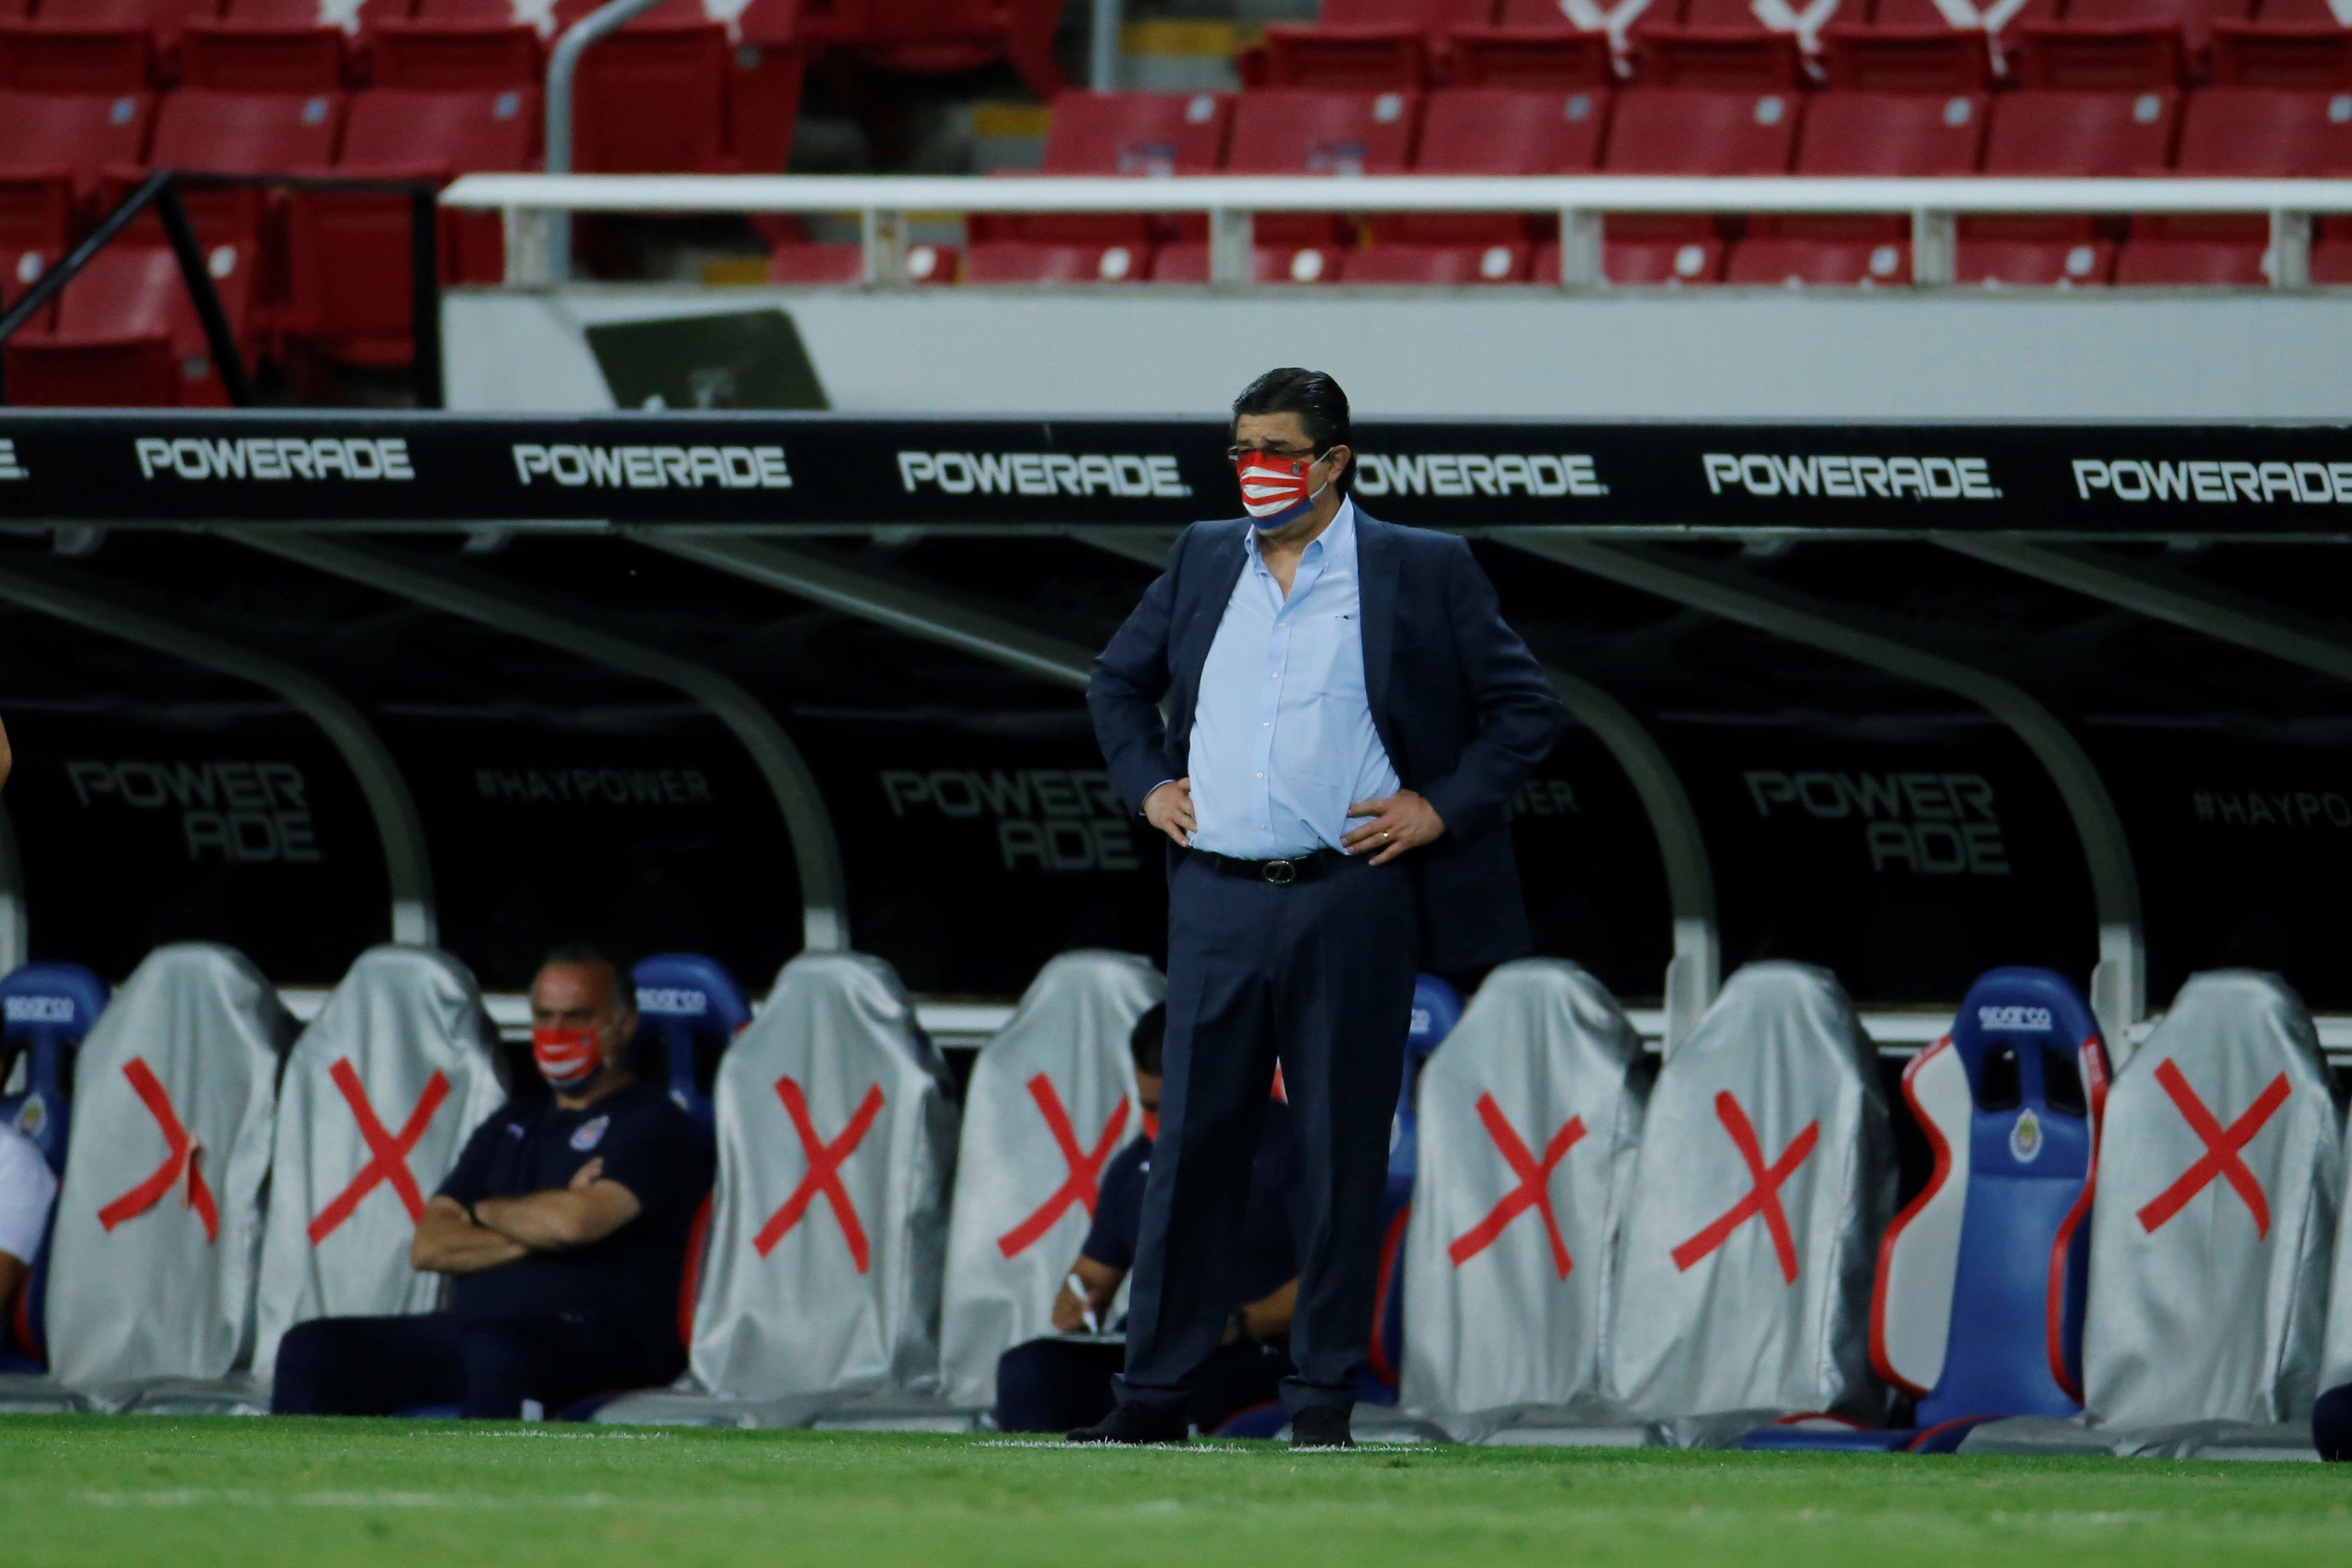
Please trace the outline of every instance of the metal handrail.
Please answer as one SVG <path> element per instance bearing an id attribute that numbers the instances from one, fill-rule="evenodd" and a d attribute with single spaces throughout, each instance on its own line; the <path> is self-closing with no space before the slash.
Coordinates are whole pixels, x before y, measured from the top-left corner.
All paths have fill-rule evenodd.
<path id="1" fill-rule="evenodd" d="M 509 228 L 509 282 L 541 285 L 565 276 L 544 264 L 564 225 L 549 215 L 576 213 L 860 213 L 867 235 L 901 233 L 908 213 L 1066 214 L 1108 213 L 1207 214 L 1211 223 L 1211 281 L 1239 286 L 1252 279 L 1253 215 L 1258 213 L 1555 213 L 1560 217 L 1564 287 L 1600 284 L 1601 214 L 1898 214 L 1910 217 L 1915 285 L 1951 283 L 1954 221 L 1972 214 L 2248 214 L 2270 218 L 2274 287 L 2306 287 L 2312 215 L 2352 212 L 2352 179 L 2044 178 L 1961 176 L 1945 178 L 1582 176 L 1510 177 L 1414 175 L 1077 177 L 483 174 L 461 177 L 441 197 L 451 207 L 502 210 Z M 868 281 L 891 281 L 890 258 L 868 244 Z"/>
<path id="2" fill-rule="evenodd" d="M 551 52 L 545 79 L 543 136 L 545 170 L 551 174 L 567 174 L 572 168 L 575 98 L 575 78 L 581 59 L 589 47 L 654 6 L 660 0 L 612 0 L 565 31 Z M 553 225 L 544 238 L 544 266 L 551 279 L 567 280 L 570 273 L 570 233 L 568 224 Z"/>
<path id="3" fill-rule="evenodd" d="M 0 345 L 37 315 L 150 205 L 157 210 L 232 407 L 252 403 L 252 382 L 181 194 L 182 189 L 257 188 L 402 194 L 409 198 L 411 224 L 413 387 L 418 407 L 442 407 L 442 350 L 439 302 L 438 182 L 430 180 L 286 174 L 253 175 L 164 169 L 152 172 L 60 261 L 0 315 Z"/>

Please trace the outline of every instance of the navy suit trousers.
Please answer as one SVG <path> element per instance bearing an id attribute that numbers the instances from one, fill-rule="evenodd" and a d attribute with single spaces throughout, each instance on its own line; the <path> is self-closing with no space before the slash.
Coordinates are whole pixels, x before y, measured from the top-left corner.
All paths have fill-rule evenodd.
<path id="1" fill-rule="evenodd" d="M 1132 1282 L 1122 1400 L 1165 1408 L 1182 1405 L 1199 1370 L 1221 1346 L 1234 1295 L 1236 1244 L 1276 1064 L 1281 1064 L 1297 1145 L 1299 1188 L 1295 1199 L 1301 1287 L 1289 1347 L 1297 1372 L 1282 1385 L 1286 1406 L 1349 1409 L 1368 1359 L 1393 1108 L 1399 1092 L 1420 937 L 1414 883 L 1402 857 L 1381 868 L 1352 860 L 1313 880 L 1280 885 L 1228 875 L 1189 854 L 1171 872 L 1164 1086 Z"/>

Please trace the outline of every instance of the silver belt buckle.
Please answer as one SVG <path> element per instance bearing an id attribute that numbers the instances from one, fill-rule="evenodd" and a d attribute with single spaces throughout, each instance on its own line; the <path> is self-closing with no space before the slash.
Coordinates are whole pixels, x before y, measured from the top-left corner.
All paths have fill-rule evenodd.
<path id="1" fill-rule="evenodd" d="M 1269 883 L 1279 885 L 1291 883 L 1296 881 L 1297 873 L 1296 862 L 1290 859 L 1277 859 L 1265 862 L 1262 867 L 1262 877 Z"/>

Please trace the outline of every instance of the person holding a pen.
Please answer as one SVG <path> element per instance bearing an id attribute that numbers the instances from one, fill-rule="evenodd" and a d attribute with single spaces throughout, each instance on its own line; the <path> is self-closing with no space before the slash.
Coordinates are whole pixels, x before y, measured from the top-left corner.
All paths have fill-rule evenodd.
<path id="1" fill-rule="evenodd" d="M 1058 1335 L 1016 1346 L 1001 1359 L 998 1378 L 998 1425 L 1006 1431 L 1062 1431 L 1102 1418 L 1114 1406 L 1112 1377 L 1123 1364 L 1123 1337 L 1102 1331 L 1110 1324 L 1112 1304 L 1134 1261 L 1160 1090 L 1165 1009 L 1156 1006 L 1139 1019 L 1129 1038 L 1147 1132 L 1116 1155 L 1101 1180 L 1093 1225 L 1054 1305 L 1053 1322 Z M 1293 1371 L 1286 1347 L 1297 1291 L 1295 1225 L 1296 1165 L 1287 1108 L 1277 1101 L 1268 1110 L 1241 1225 L 1236 1291 L 1221 1346 L 1192 1391 L 1186 1414 L 1192 1427 L 1212 1432 L 1235 1412 L 1278 1398 L 1281 1381 Z"/>

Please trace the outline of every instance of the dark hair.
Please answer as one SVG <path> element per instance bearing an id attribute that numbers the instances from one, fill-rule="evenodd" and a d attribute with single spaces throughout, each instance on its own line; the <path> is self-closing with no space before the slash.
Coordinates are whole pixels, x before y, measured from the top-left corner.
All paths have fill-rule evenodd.
<path id="1" fill-rule="evenodd" d="M 1288 413 L 1297 415 L 1305 433 L 1320 454 L 1337 444 L 1352 444 L 1352 430 L 1349 401 L 1343 390 L 1328 372 L 1284 366 L 1260 375 L 1234 399 L 1232 411 L 1235 423 L 1243 416 Z M 1350 492 L 1356 462 L 1352 451 L 1349 461 L 1335 481 L 1342 496 Z"/>
<path id="2" fill-rule="evenodd" d="M 1129 1046 L 1135 1070 L 1139 1074 L 1160 1077 L 1162 1071 L 1166 1009 L 1163 1003 L 1154 1005 L 1139 1017 L 1130 1032 Z"/>
<path id="3" fill-rule="evenodd" d="M 546 952 L 539 967 L 541 971 L 552 967 L 604 967 L 612 976 L 614 1002 L 623 1010 L 634 1009 L 635 1002 L 631 969 L 604 948 L 589 942 L 567 942 L 556 944 Z"/>

